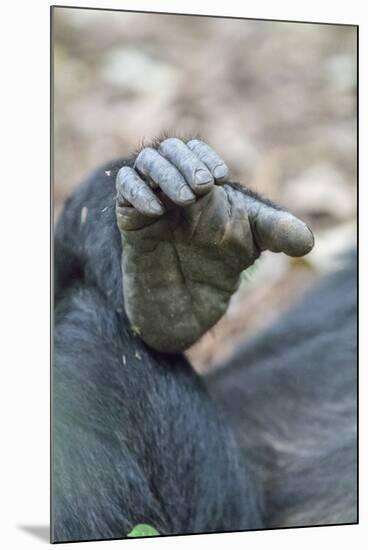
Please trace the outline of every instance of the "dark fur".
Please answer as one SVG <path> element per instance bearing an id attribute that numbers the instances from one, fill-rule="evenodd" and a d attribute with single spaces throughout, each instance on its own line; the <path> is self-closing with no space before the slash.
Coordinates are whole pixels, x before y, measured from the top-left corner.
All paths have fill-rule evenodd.
<path id="1" fill-rule="evenodd" d="M 357 403 L 357 370 L 356 257 L 352 254 L 347 260 L 349 267 L 328 277 L 305 295 L 300 303 L 254 340 L 240 347 L 226 365 L 206 379 L 214 396 L 226 412 L 245 456 L 257 465 L 257 478 L 263 485 L 266 525 L 275 527 L 357 522 L 357 447 L 356 443 Z"/>
<path id="2" fill-rule="evenodd" d="M 54 352 L 53 541 L 124 537 L 136 523 L 149 523 L 164 534 L 255 529 L 264 526 L 302 525 L 324 523 L 353 522 L 356 518 L 355 396 L 356 372 L 355 343 L 356 319 L 355 258 L 351 270 L 335 276 L 258 339 L 239 350 L 227 366 L 202 381 L 183 356 L 158 353 L 148 348 L 131 330 L 124 312 L 120 262 L 121 244 L 115 221 L 115 176 L 122 163 L 133 163 L 133 158 L 105 166 L 95 172 L 68 201 L 55 232 L 55 317 Z M 88 209 L 85 222 L 81 223 L 83 206 Z M 224 411 L 218 414 L 215 400 Z"/>
<path id="3" fill-rule="evenodd" d="M 55 319 L 54 422 L 54 541 L 123 537 L 138 523 L 150 523 L 162 534 L 187 533 L 260 527 L 260 519 L 251 478 L 237 462 L 237 450 L 232 436 L 217 414 L 200 379 L 181 355 L 162 356 L 147 349 L 129 330 L 126 319 L 114 311 L 98 290 L 84 286 L 72 288 L 58 304 Z"/>

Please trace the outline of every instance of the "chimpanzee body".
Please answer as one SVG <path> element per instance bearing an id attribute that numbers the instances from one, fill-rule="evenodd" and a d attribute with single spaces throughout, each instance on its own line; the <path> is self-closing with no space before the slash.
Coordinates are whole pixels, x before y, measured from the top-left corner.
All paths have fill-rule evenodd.
<path id="1" fill-rule="evenodd" d="M 344 268 L 324 278 L 305 293 L 298 303 L 254 340 L 245 342 L 223 366 L 207 377 L 207 383 L 216 402 L 221 404 L 236 435 L 244 456 L 257 465 L 257 477 L 262 486 L 267 526 L 272 527 L 353 523 L 357 521 L 357 448 L 356 439 L 357 417 L 357 273 L 355 252 L 345 256 Z"/>
<path id="2" fill-rule="evenodd" d="M 133 166 L 134 157 L 103 166 L 88 178 L 68 201 L 57 225 L 55 236 L 55 294 L 53 396 L 53 542 L 124 537 L 137 523 L 151 524 L 162 534 L 214 532 L 356 521 L 356 449 L 354 428 L 356 423 L 356 283 L 355 258 L 349 258 L 350 268 L 327 279 L 303 301 L 261 336 L 238 350 L 228 362 L 208 377 L 199 377 L 182 354 L 159 352 L 146 345 L 132 326 L 125 312 L 121 262 L 122 246 L 115 215 L 115 178 L 122 165 Z"/>

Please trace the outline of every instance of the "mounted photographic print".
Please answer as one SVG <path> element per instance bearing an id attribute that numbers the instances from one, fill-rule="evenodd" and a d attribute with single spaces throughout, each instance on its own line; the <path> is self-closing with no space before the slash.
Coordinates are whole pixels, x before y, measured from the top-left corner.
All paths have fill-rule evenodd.
<path id="1" fill-rule="evenodd" d="M 58 7 L 52 7 L 53 237 L 52 484 L 52 543 L 349 524 L 357 522 L 357 262 L 356 239 L 357 155 L 357 26 Z"/>

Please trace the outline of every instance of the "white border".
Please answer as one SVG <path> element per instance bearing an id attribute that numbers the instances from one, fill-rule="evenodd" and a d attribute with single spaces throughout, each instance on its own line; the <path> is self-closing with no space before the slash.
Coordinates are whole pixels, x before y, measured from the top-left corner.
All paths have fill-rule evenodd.
<path id="1" fill-rule="evenodd" d="M 49 223 L 49 1 L 30 2 L 26 0 L 2 5 L 0 34 L 2 62 L 1 95 L 2 162 L 1 195 L 1 311 L 2 315 L 1 404 L 1 485 L 0 544 L 5 548 L 34 548 L 44 544 L 18 526 L 47 525 L 49 517 Z M 363 548 L 364 534 L 368 539 L 367 472 L 367 392 L 368 384 L 366 352 L 362 337 L 360 385 L 361 452 L 360 465 L 360 526 L 317 528 L 156 539 L 90 543 L 88 547 L 104 548 L 119 545 L 128 548 L 183 548 L 187 545 L 202 547 L 224 544 L 232 548 L 248 547 L 305 548 Z M 67 5 L 221 15 L 359 24 L 361 52 L 368 52 L 368 17 L 364 15 L 364 3 L 352 0 L 347 3 L 320 1 L 285 1 L 271 2 L 260 0 L 240 4 L 239 0 L 226 0 L 223 5 L 217 0 L 207 1 L 181 0 L 71 1 Z M 368 203 L 367 190 L 367 163 L 366 154 L 361 157 L 360 187 L 361 219 L 361 235 L 368 235 L 365 211 Z M 360 54 L 360 83 L 361 87 L 360 120 L 368 120 L 367 108 L 363 102 L 368 96 L 366 55 Z M 368 280 L 363 241 L 361 252 L 361 303 L 368 303 L 364 282 Z M 365 128 L 361 127 L 361 151 L 368 151 Z M 365 312 L 361 310 L 361 335 L 367 334 Z"/>

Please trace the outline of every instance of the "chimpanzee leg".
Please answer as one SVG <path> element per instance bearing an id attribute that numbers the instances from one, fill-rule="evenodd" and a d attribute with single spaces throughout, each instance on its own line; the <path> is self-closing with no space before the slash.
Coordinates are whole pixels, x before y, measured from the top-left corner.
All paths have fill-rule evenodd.
<path id="1" fill-rule="evenodd" d="M 53 541 L 83 540 L 124 537 L 137 523 L 148 523 L 164 534 L 254 529 L 261 526 L 258 498 L 259 489 L 253 485 L 252 474 L 241 457 L 231 434 L 217 413 L 200 379 L 181 355 L 156 353 L 131 334 L 126 317 L 115 310 L 99 290 L 79 283 L 64 291 L 57 304 L 55 318 L 53 393 Z"/>

